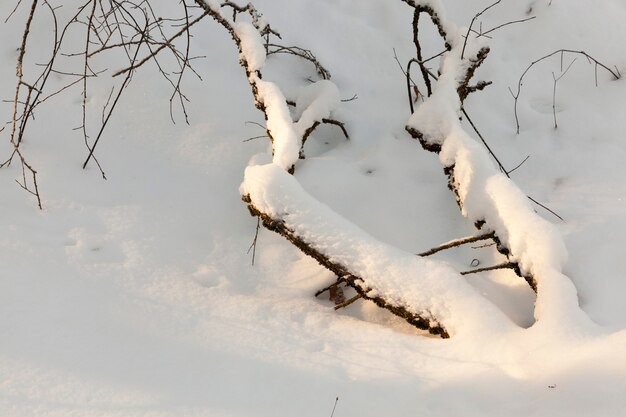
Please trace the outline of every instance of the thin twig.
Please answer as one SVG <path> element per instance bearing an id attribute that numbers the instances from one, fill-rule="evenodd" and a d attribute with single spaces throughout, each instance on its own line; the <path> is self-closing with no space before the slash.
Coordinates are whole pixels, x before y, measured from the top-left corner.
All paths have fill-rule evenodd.
<path id="1" fill-rule="evenodd" d="M 484 32 L 480 32 L 477 37 L 486 36 L 487 34 L 504 27 L 512 24 L 521 23 L 531 20 L 535 19 L 536 17 L 537 16 L 533 16 L 528 18 L 517 20 L 511 21 L 504 23 Z"/>
<path id="2" fill-rule="evenodd" d="M 250 252 L 251 249 L 252 251 L 252 256 L 251 265 L 254 266 L 255 260 L 256 248 L 258 240 L 259 233 L 260 227 L 260 218 L 257 218 L 257 222 L 256 229 L 253 241 L 248 250 L 247 253 L 248 255 Z"/>
<path id="3" fill-rule="evenodd" d="M 530 155 L 528 155 L 516 166 L 512 169 L 507 172 L 507 174 L 510 174 L 515 171 L 523 165 L 530 157 Z"/>
<path id="4" fill-rule="evenodd" d="M 125 73 L 129 72 L 138 68 L 154 58 L 157 54 L 170 45 L 172 41 L 187 32 L 190 28 L 209 14 L 209 10 L 205 10 L 205 12 L 185 26 L 178 32 L 170 38 L 161 46 L 138 62 L 131 65 L 123 69 L 117 71 L 112 74 L 112 77 L 115 77 Z"/>
<path id="5" fill-rule="evenodd" d="M 489 153 L 494 159 L 500 168 L 501 172 L 505 173 L 508 178 L 508 173 L 500 161 L 485 140 L 480 132 L 475 125 L 464 107 L 462 107 L 461 110 L 467 120 L 470 124 L 473 129 L 487 149 Z"/>
<path id="6" fill-rule="evenodd" d="M 358 294 L 353 297 L 343 302 L 336 305 L 335 304 L 334 310 L 338 310 L 342 308 L 344 308 L 352 304 L 356 301 L 362 298 L 362 294 Z"/>
<path id="7" fill-rule="evenodd" d="M 432 248 L 427 251 L 417 254 L 419 256 L 424 257 L 432 255 L 440 251 L 463 245 L 469 243 L 471 243 L 483 240 L 492 239 L 496 236 L 494 232 L 489 232 L 489 233 L 452 240 L 436 247 Z"/>
<path id="8" fill-rule="evenodd" d="M 310 50 L 302 48 L 295 46 L 286 46 L 270 43 L 266 43 L 267 51 L 267 55 L 278 54 L 290 54 L 301 58 L 306 60 L 310 62 L 314 65 L 316 70 L 322 79 L 330 79 L 331 75 L 329 71 L 322 65 L 316 57 Z"/>
<path id="9" fill-rule="evenodd" d="M 487 11 L 501 2 L 503 0 L 497 0 L 497 1 L 487 7 L 473 17 L 471 21 L 465 37 L 462 49 L 461 58 L 461 60 L 464 59 L 464 54 L 469 36 L 470 36 L 470 32 L 475 21 L 475 20 Z"/>
<path id="10" fill-rule="evenodd" d="M 511 178 L 509 174 L 519 167 L 519 165 L 514 169 L 510 171 L 506 170 L 495 154 L 491 149 L 483 137 L 474 124 L 464 108 L 460 108 L 470 124 L 485 146 L 490 154 L 494 159 L 498 165 L 502 173 L 503 173 L 509 178 Z M 540 203 L 530 196 L 527 195 L 527 198 L 533 202 L 546 210 L 562 221 L 564 221 L 563 217 L 562 217 L 555 212 L 544 205 Z"/>
<path id="11" fill-rule="evenodd" d="M 132 71 L 129 71 L 121 86 L 115 99 L 105 119 L 93 144 L 89 149 L 89 154 L 82 167 L 84 170 L 88 163 L 93 156 L 96 147 L 109 121 L 114 109 L 116 106 L 125 88 L 128 84 L 130 80 L 132 75 Z M 140 49 L 140 44 L 136 49 L 133 58 L 133 63 L 135 59 L 136 59 Z M 104 178 L 106 179 L 103 172 L 102 173 Z"/>
<path id="12" fill-rule="evenodd" d="M 6 24 L 15 13 L 19 7 L 22 2 L 22 0 L 18 0 L 15 7 L 14 8 L 6 18 L 4 22 Z"/>
<path id="13" fill-rule="evenodd" d="M 464 271 L 460 272 L 461 275 L 467 275 L 471 274 L 500 269 L 513 269 L 518 268 L 518 264 L 513 262 L 508 262 L 500 264 L 493 266 L 488 267 L 473 269 L 474 270 Z"/>
<path id="14" fill-rule="evenodd" d="M 336 398 L 331 415 L 330 417 L 333 417 L 334 415 L 335 410 L 339 399 L 337 396 Z"/>
<path id="15" fill-rule="evenodd" d="M 563 217 L 562 217 L 554 211 L 549 208 L 543 204 L 539 202 L 533 198 L 531 196 L 527 195 L 527 198 L 531 201 L 539 206 L 552 214 L 560 220 L 564 222 L 565 221 Z"/>
<path id="16" fill-rule="evenodd" d="M 346 280 L 340 277 L 338 277 L 335 282 L 334 282 L 326 287 L 323 288 L 319 290 L 315 293 L 315 297 L 317 297 L 325 292 L 330 290 L 332 288 L 337 286 L 342 283 L 344 283 L 347 281 Z"/>
<path id="17" fill-rule="evenodd" d="M 553 82 L 554 80 L 553 87 L 553 92 L 552 103 L 554 122 L 554 128 L 557 129 L 558 127 L 557 123 L 556 110 L 556 90 L 558 81 L 567 73 L 572 66 L 576 60 L 575 58 L 568 66 L 565 70 L 564 72 L 562 69 L 562 65 L 561 68 L 562 74 L 558 77 L 555 76 L 554 72 L 552 72 Z"/>
<path id="18" fill-rule="evenodd" d="M 524 78 L 531 68 L 540 62 L 549 58 L 557 54 L 561 54 L 561 58 L 564 53 L 569 53 L 582 55 L 595 64 L 596 82 L 597 84 L 597 67 L 600 66 L 611 74 L 615 80 L 622 78 L 618 70 L 616 73 L 607 66 L 585 52 L 581 50 L 563 49 L 559 49 L 540 58 L 531 62 L 521 75 L 517 84 L 517 90 L 515 94 L 509 86 L 509 90 L 514 99 L 514 112 L 516 123 L 516 133 L 519 134 L 520 130 L 520 125 L 517 107 L 518 107 L 518 102 L 522 87 Z"/>

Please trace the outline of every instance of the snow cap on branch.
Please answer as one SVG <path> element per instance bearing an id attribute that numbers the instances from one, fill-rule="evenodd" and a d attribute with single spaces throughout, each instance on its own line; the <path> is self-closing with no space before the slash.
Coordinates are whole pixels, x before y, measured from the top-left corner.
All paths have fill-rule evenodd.
<path id="1" fill-rule="evenodd" d="M 301 89 L 296 101 L 296 117 L 300 119 L 296 124 L 296 129 L 300 137 L 304 136 L 305 131 L 316 122 L 321 122 L 322 119 L 330 117 L 332 112 L 337 108 L 340 102 L 340 95 L 337 86 L 332 82 L 328 80 L 320 80 Z"/>
<path id="2" fill-rule="evenodd" d="M 273 142 L 273 149 L 274 153 L 273 158 L 274 163 L 286 170 L 290 170 L 298 159 L 301 145 L 301 138 L 297 134 L 284 96 L 280 89 L 276 84 L 264 81 L 254 75 L 258 98 L 263 102 L 267 119 L 266 125 Z"/>
<path id="3" fill-rule="evenodd" d="M 258 30 L 250 22 L 239 22 L 233 24 L 235 32 L 241 43 L 241 52 L 242 58 L 247 62 L 249 71 L 259 71 L 264 66 L 266 58 L 266 53 L 262 38 Z"/>

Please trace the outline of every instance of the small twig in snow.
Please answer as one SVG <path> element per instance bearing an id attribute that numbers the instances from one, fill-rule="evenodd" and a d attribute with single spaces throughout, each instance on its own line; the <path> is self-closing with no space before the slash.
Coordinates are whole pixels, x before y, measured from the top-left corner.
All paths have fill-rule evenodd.
<path id="1" fill-rule="evenodd" d="M 509 86 L 509 90 L 514 100 L 514 112 L 516 123 L 516 133 L 519 134 L 520 130 L 520 126 L 518 112 L 517 110 L 519 98 L 524 78 L 531 68 L 540 62 L 549 58 L 557 54 L 561 54 L 561 62 L 564 53 L 578 54 L 587 58 L 590 62 L 595 63 L 595 68 L 594 68 L 596 80 L 596 86 L 597 84 L 597 68 L 598 66 L 603 68 L 613 76 L 615 80 L 620 79 L 621 75 L 619 71 L 614 72 L 607 66 L 585 52 L 581 50 L 563 49 L 559 49 L 536 60 L 531 62 L 521 75 L 518 81 L 517 90 L 515 94 Z"/>
<path id="2" fill-rule="evenodd" d="M 469 116 L 466 110 L 462 106 L 461 110 L 470 124 L 473 129 L 487 149 L 489 153 L 494 159 L 498 165 L 501 171 L 508 176 L 507 170 L 504 167 L 500 161 L 490 147 Z"/>
<path id="3" fill-rule="evenodd" d="M 330 417 L 333 417 L 334 415 L 335 410 L 339 399 L 337 396 L 336 398 L 331 415 Z"/>
<path id="4" fill-rule="evenodd" d="M 507 172 L 507 174 L 510 174 L 522 166 L 530 157 L 530 155 L 529 154 L 526 158 L 515 167 Z"/>
<path id="5" fill-rule="evenodd" d="M 341 102 L 348 102 L 353 101 L 358 99 L 358 95 L 355 93 L 353 96 L 347 99 L 341 99 Z"/>
<path id="6" fill-rule="evenodd" d="M 546 206 L 542 204 L 530 196 L 527 195 L 527 198 L 531 201 L 539 206 L 552 214 L 559 219 L 564 222 L 565 221 L 563 217 L 562 217 L 552 210 Z"/>
<path id="7" fill-rule="evenodd" d="M 340 277 L 336 279 L 336 281 L 331 284 L 330 285 L 319 290 L 315 293 L 315 297 L 317 297 L 327 291 L 331 290 L 331 288 L 336 287 L 340 284 L 346 282 L 346 280 Z"/>
<path id="8" fill-rule="evenodd" d="M 301 58 L 306 60 L 310 62 L 314 65 L 317 72 L 321 78 L 327 80 L 331 78 L 330 72 L 322 65 L 314 54 L 310 50 L 295 46 L 285 46 L 271 43 L 267 43 L 267 55 L 277 54 L 281 53 L 286 54 L 290 54 Z"/>
<path id="9" fill-rule="evenodd" d="M 266 137 L 268 137 L 268 135 L 264 134 L 266 135 L 261 135 L 248 138 L 243 140 L 242 142 L 250 142 L 250 141 Z"/>
<path id="10" fill-rule="evenodd" d="M 508 262 L 500 264 L 493 266 L 488 267 L 473 269 L 474 270 L 464 271 L 460 272 L 461 275 L 467 275 L 482 272 L 495 270 L 500 269 L 513 269 L 518 268 L 518 264 L 516 263 L 511 262 Z"/>
<path id="11" fill-rule="evenodd" d="M 253 241 L 249 248 L 247 252 L 248 255 L 252 249 L 252 256 L 251 265 L 254 266 L 255 260 L 256 249 L 260 227 L 260 218 L 257 217 L 257 222 L 255 234 Z"/>
<path id="12" fill-rule="evenodd" d="M 495 234 L 494 232 L 490 232 L 484 234 L 457 239 L 450 241 L 424 252 L 417 254 L 419 256 L 424 257 L 432 255 L 440 251 L 463 245 L 468 243 L 472 243 L 478 241 L 490 239 L 494 238 Z"/>
<path id="13" fill-rule="evenodd" d="M 336 305 L 335 305 L 334 309 L 337 310 L 344 308 L 350 305 L 356 301 L 362 298 L 362 294 L 358 294 L 353 297 L 343 302 Z"/>
<path id="14" fill-rule="evenodd" d="M 554 122 L 554 128 L 557 129 L 558 127 L 557 123 L 556 110 L 556 90 L 558 81 L 567 73 L 572 66 L 576 59 L 574 59 L 568 66 L 563 72 L 561 63 L 561 67 L 562 74 L 558 77 L 555 76 L 554 72 L 552 72 L 553 82 L 554 80 L 553 89 L 552 103 Z"/>

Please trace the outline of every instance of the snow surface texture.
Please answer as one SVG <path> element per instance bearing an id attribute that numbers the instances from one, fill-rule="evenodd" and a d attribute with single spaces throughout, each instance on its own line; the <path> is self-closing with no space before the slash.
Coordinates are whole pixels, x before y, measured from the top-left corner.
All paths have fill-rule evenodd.
<path id="1" fill-rule="evenodd" d="M 512 175 L 521 188 L 560 213 L 567 221 L 556 225 L 570 254 L 562 268 L 577 286 L 582 310 L 601 326 L 597 334 L 566 329 L 554 335 L 552 325 L 439 340 L 417 335 L 411 328 L 363 302 L 336 313 L 328 302 L 311 296 L 334 278 L 275 234 L 261 231 L 254 268 L 247 253 L 257 223 L 248 215 L 237 190 L 250 155 L 262 152 L 268 144 L 241 140 L 259 133 L 246 120 L 264 121 L 254 106 L 231 41 L 223 29 L 209 20 L 193 34 L 198 54 L 212 57 L 197 66 L 207 82 L 189 81 L 192 126 L 170 125 L 166 105 L 170 93 L 148 69 L 136 75 L 123 107 L 98 151 L 110 180 L 101 182 L 97 170 L 80 171 L 84 150 L 68 130 L 79 121 L 80 100 L 70 94 L 39 115 L 25 147 L 40 173 L 45 209 L 41 214 L 13 181 L 18 167 L 0 172 L 3 201 L 0 270 L 0 414 L 10 416 L 221 416 L 329 415 L 336 396 L 340 397 L 334 416 L 394 415 L 401 416 L 625 416 L 626 283 L 623 279 L 626 189 L 623 184 L 624 83 L 600 76 L 595 88 L 593 69 L 579 59 L 558 86 L 558 131 L 552 125 L 552 71 L 559 72 L 558 58 L 530 75 L 520 104 L 521 132 L 516 136 L 509 91 L 528 63 L 560 47 L 574 45 L 625 71 L 624 46 L 610 39 L 624 39 L 626 12 L 621 1 L 607 1 L 593 8 L 571 2 L 505 2 L 483 19 L 485 28 L 526 16 L 528 9 L 537 19 L 493 33 L 492 50 L 479 75 L 495 85 L 468 98 L 466 106 L 504 163 L 515 167 L 528 153 L 532 157 Z M 307 156 L 294 175 L 307 192 L 381 242 L 410 254 L 473 231 L 472 222 L 462 219 L 434 156 L 420 150 L 403 130 L 408 115 L 403 78 L 392 56 L 394 46 L 401 60 L 413 56 L 410 8 L 400 2 L 322 0 L 318 2 L 261 0 L 255 4 L 293 42 L 314 50 L 331 71 L 343 95 L 360 97 L 335 109 L 335 117 L 347 122 L 352 138 L 348 144 L 333 130 L 318 129 L 307 144 Z M 534 295 L 520 279 L 503 271 L 465 278 L 520 326 L 531 326 Z M 11 96 L 21 13 L 1 29 L 4 40 L 1 85 L 5 98 Z M 299 96 L 297 86 L 312 73 L 306 65 L 282 74 L 277 63 L 293 68 L 293 62 L 269 58 L 263 79 L 284 81 L 288 98 Z M 441 256 L 457 270 L 468 269 L 473 257 L 488 265 L 502 259 L 490 249 L 463 248 Z M 450 21 L 465 23 L 487 3 L 445 1 Z M 97 111 L 105 103 L 110 90 L 95 84 L 90 104 Z M 490 184 L 490 194 L 510 186 L 497 180 Z M 0 12 L 7 16 L 11 4 L 2 4 Z M 432 54 L 440 52 L 434 32 Z"/>

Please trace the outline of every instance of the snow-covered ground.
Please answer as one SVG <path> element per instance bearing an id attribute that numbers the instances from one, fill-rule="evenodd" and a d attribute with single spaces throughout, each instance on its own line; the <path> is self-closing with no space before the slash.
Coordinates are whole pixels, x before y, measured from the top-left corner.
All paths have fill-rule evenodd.
<path id="1" fill-rule="evenodd" d="M 511 94 L 524 70 L 533 61 L 560 48 L 581 50 L 626 75 L 626 7 L 621 0 L 606 0 L 593 7 L 583 2 L 506 0 L 480 18 L 484 29 L 531 16 L 536 19 L 502 28 L 485 40 L 492 50 L 476 76 L 494 84 L 468 98 L 465 107 L 503 164 L 510 169 L 531 156 L 511 177 L 522 190 L 563 216 L 563 222 L 536 205 L 537 213 L 557 228 L 569 254 L 561 272 L 576 285 L 580 307 L 591 322 L 579 327 L 553 321 L 533 326 L 535 294 L 524 281 L 507 270 L 461 277 L 515 325 L 494 333 L 468 321 L 472 330 L 445 340 L 428 336 L 364 300 L 336 312 L 331 301 L 312 295 L 335 277 L 280 236 L 261 228 L 253 266 L 248 249 L 255 235 L 256 219 L 250 216 L 239 191 L 249 161 L 268 162 L 268 138 L 243 141 L 265 132 L 251 122 L 264 123 L 263 116 L 256 108 L 230 34 L 209 18 L 194 27 L 193 53 L 208 57 L 193 64 L 205 81 L 186 78 L 191 125 L 170 123 L 168 103 L 171 91 L 151 66 L 138 70 L 96 152 L 109 180 L 103 181 L 97 168 L 80 169 L 87 154 L 80 131 L 80 88 L 41 106 L 21 148 L 38 172 L 44 210 L 12 180 L 22 175 L 17 164 L 0 170 L 0 416 L 329 416 L 338 397 L 334 416 L 626 416 L 626 258 L 621 254 L 626 246 L 625 83 L 599 70 L 596 87 L 594 68 L 583 56 L 564 55 L 564 68 L 577 59 L 556 87 L 557 130 L 553 118 L 553 76 L 561 73 L 560 55 L 534 66 L 526 76 L 518 105 L 521 132 L 517 135 Z M 335 126 L 320 126 L 305 144 L 307 159 L 298 162 L 295 177 L 302 189 L 375 239 L 402 252 L 417 253 L 451 239 L 476 233 L 471 220 L 462 217 L 436 155 L 423 151 L 404 129 L 410 118 L 403 76 L 393 52 L 403 63 L 415 55 L 411 31 L 412 9 L 399 0 L 256 0 L 256 6 L 282 35 L 286 43 L 311 49 L 332 74 L 341 98 L 359 97 L 340 104 L 333 116 L 347 124 L 349 142 Z M 27 4 L 6 24 L 0 26 L 0 89 L 2 98 L 13 98 L 15 63 Z M 311 65 L 290 57 L 268 57 L 263 79 L 278 82 L 287 99 L 296 100 L 299 86 L 315 73 Z M 468 245 L 433 257 L 458 272 L 503 261 L 492 247 L 474 249 Z M 490 2 L 443 1 L 449 21 L 463 27 Z M 109 92 L 106 83 L 94 83 L 89 101 L 95 127 Z M 441 51 L 442 42 L 433 30 L 424 33 L 425 57 Z M 46 51 L 46 19 L 42 15 L 33 53 Z M 0 104 L 2 120 L 11 119 L 11 103 Z M 10 152 L 6 130 L 0 144 L 2 158 Z M 13 6 L 0 3 L 0 16 L 8 15 Z"/>

